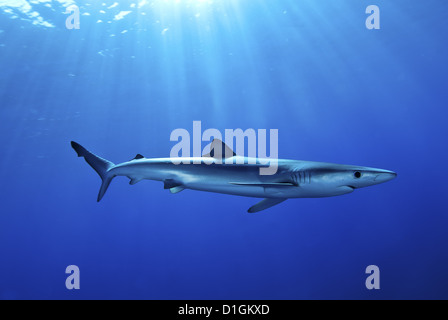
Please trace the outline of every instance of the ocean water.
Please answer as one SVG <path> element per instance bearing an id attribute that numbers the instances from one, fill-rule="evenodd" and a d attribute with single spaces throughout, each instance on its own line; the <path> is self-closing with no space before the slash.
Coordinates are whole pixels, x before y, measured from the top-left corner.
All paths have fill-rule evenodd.
<path id="1" fill-rule="evenodd" d="M 391 0 L 232 0 L 53 1 L 0 0 L 0 178 L 1 182 L 0 245 L 0 299 L 448 299 L 448 237 L 447 173 L 448 29 L 448 3 L 440 0 L 417 1 Z M 127 161 L 139 153 L 149 157 L 168 157 L 173 144 L 169 133 L 178 128 L 192 129 L 193 121 L 201 121 L 204 129 L 279 129 L 279 158 L 309 160 L 369 166 L 397 171 L 398 178 L 388 183 L 359 190 L 348 195 L 322 199 L 292 199 L 257 215 L 245 211 L 259 200 L 255 199 L 186 190 L 173 196 L 159 182 L 145 181 L 131 187 L 125 178 L 115 178 L 102 202 L 95 202 L 101 179 L 71 150 L 70 141 L 74 140 L 101 156 L 117 163 Z M 381 9 L 381 30 L 368 30 L 365 25 L 367 5 L 375 4 Z M 381 290 L 366 290 L 366 269 L 371 264 L 381 269 Z M 66 290 L 66 269 L 70 264 L 80 267 L 81 290 Z M 77 4 L 80 10 L 80 29 L 66 29 L 66 6 Z"/>

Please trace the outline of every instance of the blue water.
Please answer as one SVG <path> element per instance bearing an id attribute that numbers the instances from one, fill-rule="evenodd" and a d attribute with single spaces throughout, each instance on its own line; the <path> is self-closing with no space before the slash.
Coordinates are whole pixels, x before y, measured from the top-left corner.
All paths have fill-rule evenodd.
<path id="1" fill-rule="evenodd" d="M 0 237 L 0 298 L 5 299 L 339 299 L 448 299 L 448 259 L 447 150 L 448 50 L 448 4 L 443 1 L 285 0 L 135 1 L 79 1 L 81 25 L 79 30 L 67 30 L 65 7 L 75 1 L 6 1 L 0 1 L 0 170 L 1 190 Z M 279 157 L 369 166 L 397 171 L 398 179 L 335 198 L 289 200 L 263 213 L 251 215 L 245 211 L 259 200 L 187 190 L 172 196 L 160 182 L 145 181 L 130 187 L 126 178 L 115 178 L 101 204 L 95 202 L 101 179 L 69 147 L 72 139 L 115 163 L 129 160 L 139 152 L 147 157 L 167 157 L 173 144 L 169 134 L 176 128 L 192 129 L 193 121 L 202 121 L 203 128 L 279 129 Z M 76 264 L 81 270 L 81 290 L 68 291 L 65 286 L 65 267 Z M 365 8 L 372 3 L 381 8 L 381 30 L 367 30 Z M 366 290 L 366 266 L 374 264 L 381 269 L 381 290 Z"/>

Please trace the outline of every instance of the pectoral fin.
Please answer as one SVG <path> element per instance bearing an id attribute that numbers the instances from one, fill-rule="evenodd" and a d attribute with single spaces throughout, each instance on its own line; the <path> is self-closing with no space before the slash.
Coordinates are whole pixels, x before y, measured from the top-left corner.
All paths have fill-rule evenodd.
<path id="1" fill-rule="evenodd" d="M 288 199 L 269 198 L 267 198 L 263 200 L 250 208 L 248 210 L 249 213 L 255 213 L 272 207 L 283 202 L 284 201 Z"/>

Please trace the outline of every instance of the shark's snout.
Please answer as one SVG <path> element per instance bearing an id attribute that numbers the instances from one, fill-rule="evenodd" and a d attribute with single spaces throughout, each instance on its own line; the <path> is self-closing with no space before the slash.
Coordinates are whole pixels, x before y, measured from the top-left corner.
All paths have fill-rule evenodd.
<path id="1" fill-rule="evenodd" d="M 375 182 L 380 183 L 386 182 L 394 179 L 397 177 L 397 173 L 396 173 L 392 171 L 384 171 L 382 172 L 378 172 L 374 180 Z"/>

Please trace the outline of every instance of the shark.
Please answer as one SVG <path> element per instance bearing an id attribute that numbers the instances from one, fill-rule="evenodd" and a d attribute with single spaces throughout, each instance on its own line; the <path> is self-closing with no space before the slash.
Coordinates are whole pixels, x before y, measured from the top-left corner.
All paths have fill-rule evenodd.
<path id="1" fill-rule="evenodd" d="M 134 185 L 143 180 L 153 180 L 163 182 L 164 188 L 175 194 L 187 189 L 263 199 L 248 209 L 248 213 L 256 213 L 270 208 L 292 198 L 318 198 L 338 196 L 352 193 L 354 190 L 387 182 L 395 178 L 398 174 L 388 170 L 359 166 L 309 161 L 277 159 L 277 173 L 269 175 L 260 175 L 260 168 L 269 166 L 268 162 L 263 159 L 245 157 L 239 156 L 222 141 L 215 139 L 210 145 L 210 153 L 201 157 L 157 158 L 146 158 L 138 153 L 132 160 L 119 164 L 115 164 L 92 153 L 76 142 L 72 141 L 71 145 L 79 157 L 83 157 L 88 164 L 96 171 L 102 181 L 97 200 L 99 202 L 104 196 L 112 180 L 119 176 L 130 178 L 130 185 Z"/>

